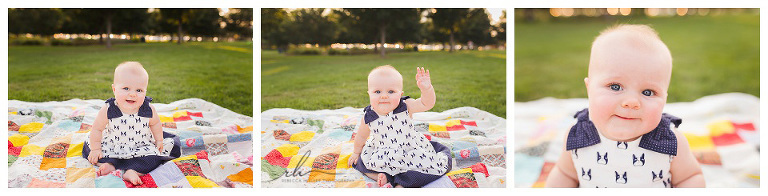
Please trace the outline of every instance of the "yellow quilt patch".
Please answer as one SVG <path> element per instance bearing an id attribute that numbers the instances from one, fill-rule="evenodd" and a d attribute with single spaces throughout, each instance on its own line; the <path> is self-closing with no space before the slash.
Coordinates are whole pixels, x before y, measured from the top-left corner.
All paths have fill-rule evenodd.
<path id="1" fill-rule="evenodd" d="M 291 135 L 289 141 L 294 142 L 306 142 L 312 140 L 313 136 L 314 138 L 315 133 L 310 131 L 304 131 Z"/>
<path id="2" fill-rule="evenodd" d="M 274 149 L 278 150 L 283 156 L 284 157 L 289 157 L 293 156 L 297 154 L 300 148 L 297 146 L 293 144 L 284 144 Z"/>
<path id="3" fill-rule="evenodd" d="M 162 115 L 158 115 L 161 122 L 174 122 L 173 117 L 170 117 Z"/>
<path id="4" fill-rule="evenodd" d="M 41 128 L 42 130 L 44 124 L 42 123 L 36 122 L 33 122 L 20 126 L 19 132 L 22 133 L 35 133 L 41 131 Z"/>
<path id="5" fill-rule="evenodd" d="M 430 132 L 447 131 L 446 127 L 444 126 L 431 123 L 429 125 L 429 130 Z"/>
<path id="6" fill-rule="evenodd" d="M 95 172 L 95 168 L 89 167 L 91 168 L 67 168 L 66 173 L 66 182 L 69 184 L 73 183 L 79 179 L 82 178 L 94 178 L 96 177 Z"/>
<path id="7" fill-rule="evenodd" d="M 8 137 L 8 140 L 16 147 L 23 146 L 27 144 L 30 138 L 28 136 L 20 134 L 15 134 L 13 135 Z"/>
<path id="8" fill-rule="evenodd" d="M 70 144 L 67 154 L 67 157 L 75 157 L 82 156 L 82 152 L 84 144 L 85 143 L 79 143 L 77 144 Z"/>
<path id="9" fill-rule="evenodd" d="M 186 176 L 186 178 L 189 183 L 192 187 L 199 188 L 208 188 L 221 187 L 214 182 L 210 180 L 204 178 L 200 176 Z"/>
<path id="10" fill-rule="evenodd" d="M 721 120 L 723 121 L 717 121 L 707 125 L 708 129 L 710 130 L 710 134 L 712 137 L 716 137 L 725 134 L 734 133 L 735 129 L 730 121 L 726 120 Z"/>
<path id="11" fill-rule="evenodd" d="M 715 146 L 711 137 L 707 135 L 702 136 L 689 133 L 683 133 L 684 135 L 687 139 L 691 150 L 700 150 L 713 149 L 716 147 Z"/>
<path id="12" fill-rule="evenodd" d="M 21 151 L 19 155 L 19 157 L 24 157 L 32 155 L 43 155 L 45 148 L 43 147 L 32 144 L 28 144 L 28 145 L 23 146 Z"/>

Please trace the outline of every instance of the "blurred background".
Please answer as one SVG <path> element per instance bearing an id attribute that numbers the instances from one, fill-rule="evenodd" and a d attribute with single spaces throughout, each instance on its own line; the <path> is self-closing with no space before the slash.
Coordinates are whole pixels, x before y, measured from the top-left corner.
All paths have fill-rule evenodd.
<path id="1" fill-rule="evenodd" d="M 437 104 L 431 111 L 437 112 L 464 106 L 472 106 L 502 117 L 506 117 L 506 11 L 502 9 L 465 8 L 449 9 L 420 8 L 406 9 L 368 9 L 313 8 L 309 9 L 261 9 L 261 69 L 262 111 L 274 108 L 289 108 L 306 110 L 335 109 L 346 107 L 362 108 L 369 105 L 367 90 L 367 75 L 374 67 L 390 64 L 403 74 L 405 95 L 420 98 L 420 92 L 415 84 L 416 66 L 425 67 L 430 70 L 432 80 L 437 96 Z"/>
<path id="2" fill-rule="evenodd" d="M 106 99 L 113 96 L 111 87 L 114 68 L 120 63 L 126 61 L 139 61 L 151 75 L 147 94 L 157 103 L 168 103 L 185 98 L 200 98 L 247 116 L 253 116 L 252 84 L 253 54 L 253 9 L 227 8 L 193 9 L 150 8 L 124 9 L 21 9 L 10 8 L 8 12 L 9 42 L 8 52 L 9 78 L 9 99 L 34 102 L 67 100 L 76 98 L 83 99 Z"/>
<path id="3" fill-rule="evenodd" d="M 587 75 L 591 43 L 602 29 L 618 24 L 647 24 L 656 30 L 661 38 L 671 51 L 673 59 L 673 73 L 667 102 L 690 102 L 703 96 L 731 92 L 740 92 L 759 96 L 759 9 L 706 9 L 684 8 L 588 8 L 582 9 L 564 8 L 550 9 L 515 9 L 515 102 L 531 101 L 546 97 L 563 98 L 587 98 L 583 80 Z"/>

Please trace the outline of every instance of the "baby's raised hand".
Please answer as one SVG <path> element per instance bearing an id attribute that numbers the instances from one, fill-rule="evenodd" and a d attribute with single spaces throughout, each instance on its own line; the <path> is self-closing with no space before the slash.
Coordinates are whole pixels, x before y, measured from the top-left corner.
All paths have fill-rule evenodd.
<path id="1" fill-rule="evenodd" d="M 417 85 L 421 90 L 425 90 L 430 89 L 432 88 L 431 81 L 430 77 L 429 70 L 427 70 L 422 67 L 417 67 L 417 73 L 415 77 L 416 77 Z"/>

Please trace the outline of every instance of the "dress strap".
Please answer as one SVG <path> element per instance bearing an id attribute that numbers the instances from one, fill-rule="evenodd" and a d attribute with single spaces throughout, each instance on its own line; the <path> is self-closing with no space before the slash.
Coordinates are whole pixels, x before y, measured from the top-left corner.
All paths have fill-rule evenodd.
<path id="1" fill-rule="evenodd" d="M 670 126 L 672 123 L 676 128 L 682 123 L 682 119 L 668 114 L 664 113 L 657 127 L 650 132 L 643 135 L 639 143 L 639 147 L 656 152 L 671 155 L 676 155 L 677 149 L 677 140 L 675 135 Z M 566 141 L 566 150 L 571 150 L 591 146 L 600 143 L 600 136 L 593 123 L 589 118 L 589 113 L 588 109 L 583 109 L 575 114 L 574 116 L 577 120 L 577 122 L 569 131 Z"/>
<path id="2" fill-rule="evenodd" d="M 116 98 L 111 98 L 105 101 L 105 103 L 108 103 L 107 118 L 110 119 L 121 117 L 123 114 L 121 110 L 117 106 L 115 103 Z M 138 112 L 138 116 L 150 118 L 154 117 L 151 108 L 149 104 L 153 100 L 150 96 L 145 96 L 145 99 L 143 103 L 140 107 Z"/>

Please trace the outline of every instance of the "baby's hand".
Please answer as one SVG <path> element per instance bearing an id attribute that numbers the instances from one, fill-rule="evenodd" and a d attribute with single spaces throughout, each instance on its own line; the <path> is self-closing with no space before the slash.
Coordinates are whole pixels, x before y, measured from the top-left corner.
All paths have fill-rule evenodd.
<path id="1" fill-rule="evenodd" d="M 422 67 L 417 67 L 417 73 L 415 77 L 417 82 L 417 86 L 422 90 L 427 90 L 432 88 L 429 71 L 430 70 L 426 70 Z"/>
<path id="2" fill-rule="evenodd" d="M 349 160 L 348 158 L 348 164 L 349 166 L 353 166 L 357 164 L 356 163 L 359 158 L 360 154 L 358 153 L 353 153 L 350 156 Z"/>
<path id="3" fill-rule="evenodd" d="M 157 147 L 159 152 L 162 153 L 164 148 L 163 145 L 163 141 L 161 140 L 157 140 L 156 142 L 155 140 L 155 144 Z"/>
<path id="4" fill-rule="evenodd" d="M 96 150 L 91 150 L 88 156 L 88 161 L 92 164 L 96 164 L 98 161 L 102 156 L 102 154 L 101 149 L 94 149 Z"/>

